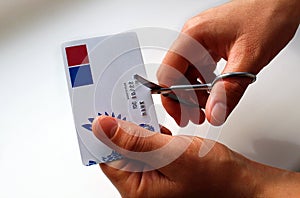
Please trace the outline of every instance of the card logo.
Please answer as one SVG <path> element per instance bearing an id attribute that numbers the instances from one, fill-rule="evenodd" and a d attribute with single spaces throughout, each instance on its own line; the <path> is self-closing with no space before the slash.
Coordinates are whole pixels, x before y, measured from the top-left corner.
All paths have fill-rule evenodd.
<path id="1" fill-rule="evenodd" d="M 98 116 L 105 115 L 105 116 L 109 116 L 122 120 L 126 121 L 126 117 L 122 117 L 122 115 L 121 114 L 115 115 L 115 114 L 113 111 L 110 116 L 108 112 L 100 113 L 99 111 Z M 90 131 L 92 131 L 92 124 L 94 120 L 94 118 L 88 118 L 89 123 L 87 124 L 83 124 L 82 127 Z"/>
<path id="2" fill-rule="evenodd" d="M 87 46 L 85 44 L 83 45 L 73 46 L 65 48 L 68 66 L 69 68 L 69 73 L 71 81 L 71 84 L 73 88 L 87 85 L 93 84 L 93 80 L 91 71 L 91 67 L 90 67 L 88 54 L 87 50 Z"/>
<path id="3" fill-rule="evenodd" d="M 104 163 L 113 161 L 123 159 L 123 156 L 114 150 L 112 150 L 111 154 L 110 154 L 106 156 L 102 156 L 101 158 L 101 162 L 105 162 Z M 122 117 L 122 115 L 121 114 L 115 115 L 115 114 L 113 111 L 110 116 L 108 112 L 104 112 L 103 114 L 99 112 L 98 115 L 99 116 L 104 115 L 109 116 L 122 120 L 126 121 L 126 117 Z M 88 118 L 89 123 L 85 124 L 82 125 L 82 127 L 86 129 L 91 132 L 92 132 L 92 124 L 94 120 L 94 118 Z M 88 164 L 85 165 L 88 166 L 89 166 L 97 164 L 97 162 L 93 160 L 89 160 Z"/>

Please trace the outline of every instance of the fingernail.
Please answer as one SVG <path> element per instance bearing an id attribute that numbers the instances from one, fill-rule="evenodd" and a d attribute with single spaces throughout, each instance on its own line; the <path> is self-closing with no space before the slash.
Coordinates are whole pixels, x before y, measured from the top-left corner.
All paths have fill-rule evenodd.
<path id="1" fill-rule="evenodd" d="M 215 104 L 212 109 L 211 116 L 212 120 L 211 121 L 212 124 L 217 126 L 221 125 L 225 122 L 226 118 L 226 114 L 227 108 L 225 104 L 221 102 L 219 102 Z"/>
<path id="2" fill-rule="evenodd" d="M 115 118 L 114 118 L 107 116 L 100 116 L 98 119 L 99 126 L 98 129 L 99 129 L 106 134 L 107 137 L 109 138 L 113 137 L 118 127 L 118 123 Z"/>

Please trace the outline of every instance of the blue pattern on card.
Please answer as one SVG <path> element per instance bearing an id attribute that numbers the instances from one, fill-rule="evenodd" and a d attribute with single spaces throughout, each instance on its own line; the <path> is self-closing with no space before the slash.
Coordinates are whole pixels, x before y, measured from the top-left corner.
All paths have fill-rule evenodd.
<path id="1" fill-rule="evenodd" d="M 88 118 L 89 123 L 85 124 L 82 125 L 82 127 L 90 131 L 91 133 L 92 131 L 92 124 L 94 120 L 94 118 Z M 125 121 L 126 121 L 126 117 L 123 117 L 123 119 L 121 114 L 118 114 L 117 119 L 121 119 Z M 111 115 L 111 117 L 116 117 L 114 112 L 112 112 Z M 104 112 L 104 115 L 109 116 L 109 113 L 108 112 Z M 103 114 L 99 112 L 98 115 L 99 116 Z"/>
<path id="2" fill-rule="evenodd" d="M 148 124 L 142 123 L 143 124 L 139 124 L 139 126 L 146 129 L 151 131 L 155 131 L 154 127 Z"/>
<path id="3" fill-rule="evenodd" d="M 83 124 L 82 127 L 90 131 L 92 131 L 92 124 Z"/>
<path id="4" fill-rule="evenodd" d="M 70 67 L 69 70 L 71 82 L 72 87 L 79 87 L 81 86 L 93 84 L 93 82 L 91 70 L 90 65 L 84 65 L 82 66 Z"/>
<path id="5" fill-rule="evenodd" d="M 89 160 L 88 164 L 85 165 L 88 166 L 89 166 L 97 164 L 98 163 L 92 160 Z"/>
<path id="6" fill-rule="evenodd" d="M 104 163 L 118 160 L 123 159 L 123 156 L 115 151 L 113 150 L 111 154 L 105 157 L 102 157 L 102 160 Z"/>
<path id="7" fill-rule="evenodd" d="M 117 160 L 123 159 L 123 156 L 115 151 L 113 150 L 111 154 L 110 154 L 105 157 L 101 157 L 101 162 L 105 163 Z M 94 120 L 94 118 L 88 118 L 89 123 L 85 124 L 82 125 L 82 127 L 86 129 L 91 132 L 92 132 L 92 123 Z M 117 117 L 115 118 L 121 119 L 126 121 L 126 117 L 123 117 L 123 119 L 121 114 L 116 115 L 113 111 L 111 114 L 112 117 Z M 92 160 L 89 160 L 88 164 L 85 165 L 88 166 L 89 166 L 97 164 L 97 162 Z M 109 114 L 108 112 L 100 113 L 99 111 L 98 116 L 105 114 L 103 115 L 109 116 Z"/>

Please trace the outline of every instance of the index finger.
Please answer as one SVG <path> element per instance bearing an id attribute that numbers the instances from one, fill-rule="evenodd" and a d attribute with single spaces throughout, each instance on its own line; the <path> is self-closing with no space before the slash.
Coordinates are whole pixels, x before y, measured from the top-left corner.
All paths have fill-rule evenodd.
<path id="1" fill-rule="evenodd" d="M 163 60 L 161 65 L 157 72 L 157 77 L 158 81 L 161 85 L 170 86 L 176 84 L 180 79 L 185 78 L 189 78 L 189 76 L 185 76 L 189 66 L 194 66 L 198 71 L 197 73 L 201 75 L 202 73 L 206 74 L 211 66 L 215 65 L 215 61 L 211 57 L 210 53 L 202 46 L 200 42 L 199 42 L 191 36 L 184 33 L 180 33 L 180 34 L 171 47 L 168 51 L 164 59 Z M 207 80 L 212 80 L 210 79 L 204 79 Z M 206 76 L 203 77 L 206 78 Z"/>
<path id="2" fill-rule="evenodd" d="M 179 78 L 180 79 L 185 75 L 183 74 L 187 71 L 189 64 L 187 60 L 177 53 L 173 51 L 169 50 L 164 58 L 162 63 L 157 72 L 157 79 L 160 85 L 169 87 L 170 86 L 175 84 L 179 82 Z"/>

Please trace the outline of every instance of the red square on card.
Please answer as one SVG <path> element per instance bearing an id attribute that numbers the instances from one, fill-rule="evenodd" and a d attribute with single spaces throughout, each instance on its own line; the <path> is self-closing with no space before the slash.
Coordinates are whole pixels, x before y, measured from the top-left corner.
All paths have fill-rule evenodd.
<path id="1" fill-rule="evenodd" d="M 88 56 L 87 49 L 86 45 L 80 45 L 78 46 L 66 47 L 65 50 L 66 50 L 66 54 L 67 58 L 68 66 L 73 66 L 78 65 L 90 63 L 89 62 Z"/>

